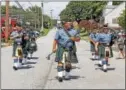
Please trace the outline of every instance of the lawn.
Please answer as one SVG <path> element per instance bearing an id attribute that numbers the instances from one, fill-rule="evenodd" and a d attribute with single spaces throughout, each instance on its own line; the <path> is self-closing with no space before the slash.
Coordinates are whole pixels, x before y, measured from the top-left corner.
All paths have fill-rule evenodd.
<path id="1" fill-rule="evenodd" d="M 41 31 L 41 36 L 45 36 L 49 33 L 50 29 L 45 29 L 45 27 L 43 31 Z"/>

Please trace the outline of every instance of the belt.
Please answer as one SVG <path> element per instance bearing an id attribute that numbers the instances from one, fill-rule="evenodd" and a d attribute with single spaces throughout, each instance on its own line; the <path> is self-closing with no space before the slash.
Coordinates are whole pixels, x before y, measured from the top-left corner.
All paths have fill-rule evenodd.
<path id="1" fill-rule="evenodd" d="M 110 44 L 108 43 L 100 43 L 100 45 L 102 45 L 106 47 L 110 46 Z"/>

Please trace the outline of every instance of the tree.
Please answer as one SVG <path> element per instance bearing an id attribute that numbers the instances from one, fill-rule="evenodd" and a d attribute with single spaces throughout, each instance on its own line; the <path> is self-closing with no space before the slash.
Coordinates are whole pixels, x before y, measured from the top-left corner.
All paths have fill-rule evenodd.
<path id="1" fill-rule="evenodd" d="M 118 24 L 124 29 L 126 29 L 126 8 L 121 15 L 120 16 L 119 18 L 118 16 Z"/>
<path id="2" fill-rule="evenodd" d="M 2 5 L 1 8 L 1 14 L 6 14 L 6 6 Z"/>
<path id="3" fill-rule="evenodd" d="M 122 3 L 124 1 L 113 1 L 113 5 L 118 5 Z"/>
<path id="4" fill-rule="evenodd" d="M 30 25 L 36 27 L 36 28 L 40 28 L 42 25 L 42 14 L 41 7 L 37 6 L 28 7 L 24 12 L 22 9 L 21 9 L 15 6 L 9 6 L 9 13 L 10 15 L 9 16 L 18 18 L 19 21 L 19 19 L 23 21 L 23 24 L 26 24 L 26 22 L 30 22 Z M 4 4 L 2 7 L 1 5 L 1 14 L 5 15 L 6 13 L 6 8 Z M 44 21 L 51 22 L 51 18 L 49 16 L 45 15 L 43 15 L 44 19 Z"/>
<path id="5" fill-rule="evenodd" d="M 61 20 L 66 21 L 73 21 L 79 19 L 86 19 L 86 17 L 93 18 L 95 15 L 95 17 L 99 17 L 102 13 L 104 6 L 108 3 L 105 1 L 101 1 L 103 2 L 97 1 L 71 1 L 66 7 L 60 14 L 60 16 Z"/>

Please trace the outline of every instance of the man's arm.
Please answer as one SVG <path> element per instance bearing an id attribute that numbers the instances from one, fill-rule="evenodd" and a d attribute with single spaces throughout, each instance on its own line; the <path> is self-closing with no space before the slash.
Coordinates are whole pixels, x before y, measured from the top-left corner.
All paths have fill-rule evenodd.
<path id="1" fill-rule="evenodd" d="M 53 42 L 53 46 L 52 51 L 55 52 L 56 52 L 57 48 L 57 45 L 59 37 L 59 32 L 57 30 L 54 41 Z"/>
<path id="2" fill-rule="evenodd" d="M 95 49 L 97 53 L 98 49 L 99 42 L 96 42 L 95 45 Z"/>
<path id="3" fill-rule="evenodd" d="M 93 41 L 89 36 L 89 40 L 95 45 L 94 39 Z"/>
<path id="4" fill-rule="evenodd" d="M 80 39 L 80 35 L 78 31 L 76 31 L 76 33 L 75 37 L 71 37 L 69 38 L 73 41 L 79 42 L 81 38 Z"/>
<path id="5" fill-rule="evenodd" d="M 53 47 L 52 51 L 55 52 L 56 52 L 57 48 L 57 40 L 54 40 L 53 43 Z"/>
<path id="6" fill-rule="evenodd" d="M 70 39 L 73 41 L 79 42 L 80 41 L 80 37 L 71 37 Z"/>

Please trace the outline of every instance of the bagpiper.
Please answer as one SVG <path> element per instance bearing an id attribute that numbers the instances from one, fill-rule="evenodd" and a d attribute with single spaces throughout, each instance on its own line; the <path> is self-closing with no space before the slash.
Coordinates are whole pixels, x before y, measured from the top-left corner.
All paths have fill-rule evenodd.
<path id="1" fill-rule="evenodd" d="M 99 64 L 97 64 L 101 67 L 103 67 L 103 71 L 106 72 L 107 72 L 108 58 L 109 60 L 110 54 L 110 43 L 112 38 L 111 37 L 111 33 L 110 35 L 109 30 L 107 26 L 105 24 L 101 32 L 101 34 L 100 32 L 96 39 L 95 50 L 97 51 L 100 58 L 99 60 Z"/>

